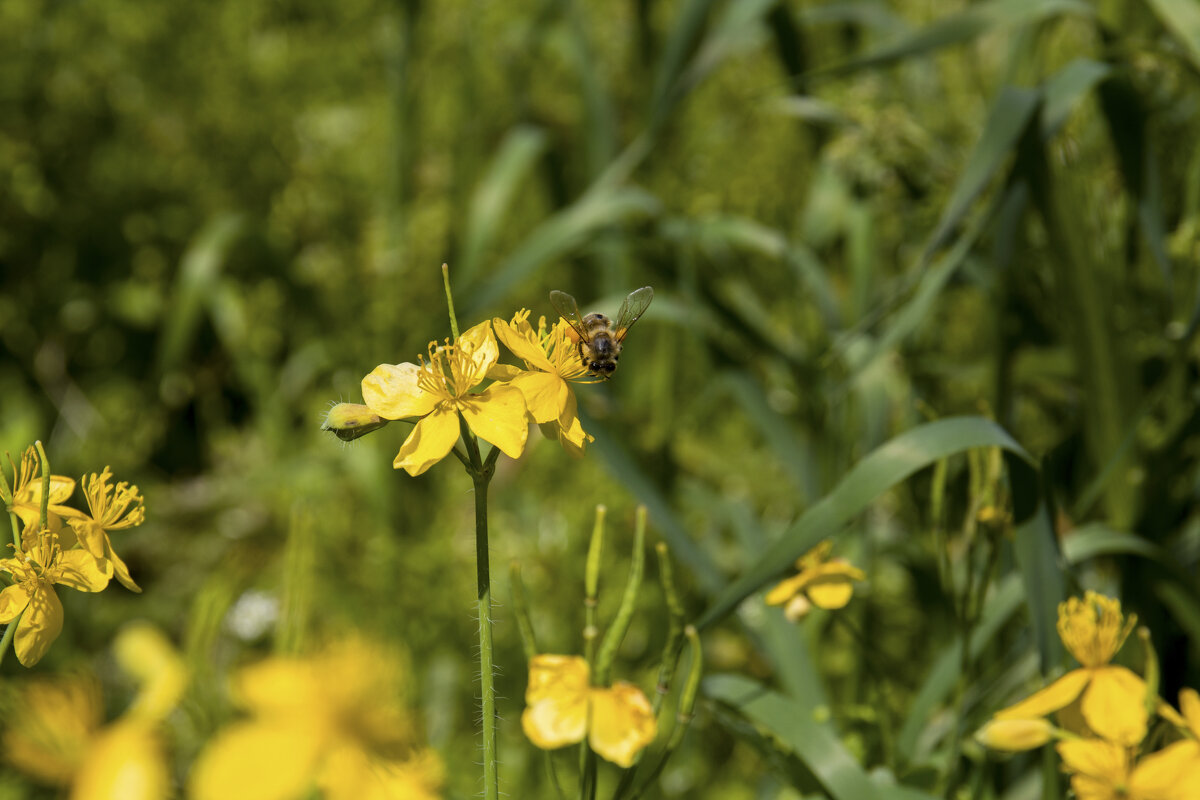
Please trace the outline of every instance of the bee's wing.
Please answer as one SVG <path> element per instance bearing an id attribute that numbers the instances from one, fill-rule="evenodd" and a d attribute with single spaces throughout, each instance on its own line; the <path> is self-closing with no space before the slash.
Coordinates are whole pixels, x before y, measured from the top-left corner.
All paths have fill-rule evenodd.
<path id="1" fill-rule="evenodd" d="M 549 295 L 551 303 L 562 318 L 568 322 L 582 341 L 589 342 L 590 338 L 585 331 L 575 298 L 569 294 L 556 290 L 552 290 Z"/>
<path id="2" fill-rule="evenodd" d="M 630 293 L 623 302 L 617 317 L 615 337 L 619 343 L 624 339 L 629 329 L 644 313 L 652 301 L 654 294 L 652 287 L 645 286 Z"/>

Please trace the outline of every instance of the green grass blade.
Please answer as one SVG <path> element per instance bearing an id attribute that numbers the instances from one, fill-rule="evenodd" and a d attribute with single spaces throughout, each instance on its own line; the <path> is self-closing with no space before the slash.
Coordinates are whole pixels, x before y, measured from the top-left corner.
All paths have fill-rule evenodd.
<path id="1" fill-rule="evenodd" d="M 499 146 L 490 166 L 474 192 L 469 211 L 460 263 L 455 265 L 456 282 L 464 286 L 478 274 L 484 255 L 492 245 L 515 194 L 546 148 L 547 139 L 543 130 L 530 126 L 518 126 L 509 132 Z"/>
<path id="2" fill-rule="evenodd" d="M 1157 561 L 1164 564 L 1168 563 L 1167 554 L 1162 548 L 1132 533 L 1120 531 L 1100 523 L 1092 523 L 1073 530 L 1062 539 L 1062 551 L 1064 560 L 1069 564 L 1076 565 L 1093 558 L 1110 555 L 1134 555 Z"/>
<path id="3" fill-rule="evenodd" d="M 698 628 L 707 627 L 722 618 L 745 598 L 773 579 L 793 561 L 823 539 L 832 535 L 885 491 L 922 469 L 951 454 L 975 447 L 998 446 L 1018 457 L 1010 460 L 1010 471 L 1027 473 L 1021 490 L 1036 482 L 1031 458 L 1005 430 L 991 421 L 980 417 L 955 417 L 926 424 L 897 436 L 868 455 L 855 465 L 828 495 L 811 507 L 741 576 L 725 587 L 696 623 Z M 1018 505 L 1018 519 L 1031 516 L 1039 503 L 1039 498 L 1019 495 L 1014 479 L 1014 500 Z"/>
<path id="4" fill-rule="evenodd" d="M 1194 67 L 1200 71 L 1200 6 L 1193 0 L 1146 0 L 1148 4 L 1164 25 L 1184 46 L 1186 52 Z"/>

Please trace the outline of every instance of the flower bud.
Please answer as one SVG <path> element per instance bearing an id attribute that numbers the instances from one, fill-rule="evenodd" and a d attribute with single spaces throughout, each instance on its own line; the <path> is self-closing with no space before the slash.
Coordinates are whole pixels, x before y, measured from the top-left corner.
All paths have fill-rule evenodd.
<path id="1" fill-rule="evenodd" d="M 367 405 L 348 403 L 338 403 L 329 410 L 322 425 L 322 430 L 328 430 L 343 441 L 351 441 L 381 428 L 389 422 L 376 414 Z"/>
<path id="2" fill-rule="evenodd" d="M 975 735 L 976 740 L 988 748 L 1009 751 L 1020 751 L 1033 749 L 1044 745 L 1054 737 L 1055 729 L 1046 719 L 1030 719 L 993 720 L 984 725 Z"/>

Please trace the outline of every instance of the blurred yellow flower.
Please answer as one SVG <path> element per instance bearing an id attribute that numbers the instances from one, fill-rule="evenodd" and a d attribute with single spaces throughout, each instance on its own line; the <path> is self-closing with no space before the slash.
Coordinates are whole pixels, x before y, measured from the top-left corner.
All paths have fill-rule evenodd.
<path id="1" fill-rule="evenodd" d="M 194 765 L 190 781 L 194 800 L 283 800 L 308 797 L 315 786 L 330 800 L 373 797 L 436 797 L 441 778 L 440 763 L 434 755 L 416 751 L 413 725 L 399 698 L 401 671 L 396 657 L 360 639 L 348 639 L 311 658 L 272 658 L 242 669 L 232 684 L 236 702 L 251 713 L 250 719 L 230 725 L 213 739 Z"/>
<path id="2" fill-rule="evenodd" d="M 6 509 L 15 513 L 25 526 L 32 526 L 36 529 L 39 523 L 42 492 L 42 480 L 36 447 L 31 445 L 23 453 L 19 467 L 8 457 L 13 470 L 13 485 L 11 491 L 11 500 Z M 60 518 L 83 517 L 82 512 L 63 504 L 74 494 L 75 481 L 67 476 L 51 475 L 48 508 L 49 519 L 47 525 L 52 530 L 57 530 L 61 523 Z M 0 482 L 4 474 L 0 473 Z M 4 488 L 8 489 L 6 482 Z"/>
<path id="3" fill-rule="evenodd" d="M 1073 598 L 1059 605 L 1058 631 L 1064 644 L 1082 665 L 1025 700 L 997 713 L 995 719 L 1026 719 L 1042 717 L 1063 709 L 1080 699 L 1079 710 L 1088 727 L 1100 737 L 1123 746 L 1137 745 L 1145 737 L 1148 719 L 1145 702 L 1147 693 L 1145 682 L 1129 669 L 1109 663 L 1134 627 L 1137 617 L 1131 614 L 1124 624 L 1119 601 L 1088 590 L 1083 599 Z"/>
<path id="4" fill-rule="evenodd" d="M 6 756 L 19 769 L 46 783 L 71 787 L 70 800 L 165 800 L 171 793 L 171 778 L 157 724 L 176 706 L 187 679 L 181 659 L 164 637 L 149 625 L 135 624 L 120 632 L 115 643 L 118 663 L 141 684 L 136 700 L 124 716 L 109 726 L 101 729 L 101 701 L 95 681 L 82 677 L 32 682 L 22 688 L 7 710 L 3 746 Z"/>
<path id="5" fill-rule="evenodd" d="M 77 540 L 102 566 L 109 575 L 114 575 L 122 585 L 135 592 L 141 592 L 140 588 L 133 580 L 125 563 L 113 550 L 108 532 L 136 527 L 145 520 L 144 501 L 136 486 L 123 481 L 113 486 L 109 484 L 112 474 L 107 465 L 101 473 L 83 477 L 81 482 L 91 514 L 68 520 Z"/>
<path id="6" fill-rule="evenodd" d="M 617 682 L 610 688 L 591 687 L 589 665 L 581 656 L 537 655 L 531 661 L 526 700 L 527 707 L 522 716 L 522 726 L 529 739 L 540 749 L 553 749 L 582 741 L 586 736 L 592 750 L 604 758 L 625 768 L 631 766 L 637 754 L 654 740 L 657 729 L 651 705 L 640 688 L 625 682 Z"/>
<path id="7" fill-rule="evenodd" d="M 798 574 L 779 583 L 765 597 L 768 605 L 785 605 L 784 612 L 788 619 L 794 622 L 804 618 L 814 605 L 826 609 L 838 609 L 847 605 L 853 594 L 853 582 L 865 580 L 865 573 L 843 558 L 828 559 L 833 543 L 826 539 L 795 562 Z"/>
<path id="8" fill-rule="evenodd" d="M 19 616 L 14 642 L 17 658 L 26 668 L 38 662 L 61 632 L 63 621 L 63 607 L 53 587 L 60 584 L 85 592 L 97 592 L 105 588 L 110 579 L 93 556 L 84 550 L 63 551 L 58 542 L 58 535 L 44 530 L 36 536 L 36 543 L 25 552 L 17 551 L 14 557 L 0 559 L 0 570 L 10 573 L 14 583 L 0 591 L 0 623 L 11 623 Z"/>
<path id="9" fill-rule="evenodd" d="M 361 381 L 364 400 L 372 412 L 387 420 L 421 417 L 393 461 L 394 468 L 403 468 L 412 476 L 420 475 L 451 452 L 460 434 L 459 414 L 475 434 L 494 445 L 511 458 L 518 458 L 524 450 L 528 429 L 524 397 L 517 388 L 497 383 L 477 394 L 470 391 L 484 379 L 498 358 L 499 350 L 490 322 L 484 322 L 463 333 L 454 343 L 440 346 L 430 342 L 428 362 L 422 359 L 420 364 L 380 365 Z"/>
<path id="10" fill-rule="evenodd" d="M 530 311 L 523 309 L 515 315 L 510 323 L 498 318 L 492 320 L 495 332 L 500 341 L 526 364 L 525 371 L 506 365 L 496 365 L 491 374 L 522 391 L 531 417 L 539 424 L 554 423 L 557 427 L 557 435 L 564 448 L 573 455 L 582 455 L 584 447 L 594 439 L 584 431 L 577 416 L 577 402 L 570 382 L 592 383 L 598 380 L 590 377 L 578 353 L 578 345 L 571 337 L 569 323 L 561 319 L 547 330 L 545 317 L 539 318 L 538 327 L 535 331 L 528 319 Z"/>
<path id="11" fill-rule="evenodd" d="M 1110 741 L 1094 739 L 1081 739 L 1061 742 L 1057 746 L 1065 771 L 1071 774 L 1071 786 L 1078 800 L 1194 800 L 1200 796 L 1200 775 L 1186 775 L 1181 773 L 1176 763 L 1163 751 L 1148 755 L 1135 762 L 1132 749 Z"/>

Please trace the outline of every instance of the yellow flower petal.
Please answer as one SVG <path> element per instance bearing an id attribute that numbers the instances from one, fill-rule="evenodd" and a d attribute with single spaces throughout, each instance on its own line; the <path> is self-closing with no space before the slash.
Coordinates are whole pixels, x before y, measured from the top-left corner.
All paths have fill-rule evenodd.
<path id="1" fill-rule="evenodd" d="M 838 609 L 847 605 L 853 595 L 853 585 L 849 579 L 827 579 L 822 583 L 810 583 L 805 590 L 811 602 L 822 609 Z"/>
<path id="2" fill-rule="evenodd" d="M 765 598 L 766 604 L 775 606 L 784 604 L 793 596 L 804 588 L 809 579 L 807 574 L 802 573 L 786 579 L 772 588 Z"/>
<path id="3" fill-rule="evenodd" d="M 1159 751 L 1143 757 L 1134 769 L 1130 782 L 1130 797 L 1153 799 L 1164 798 L 1177 798 L 1181 800 L 1200 797 L 1200 743 L 1190 739 L 1173 743 Z"/>
<path id="4" fill-rule="evenodd" d="M 32 591 L 29 603 L 18 625 L 14 639 L 14 648 L 19 662 L 26 667 L 34 666 L 45 654 L 49 647 L 61 632 L 63 624 L 63 611 L 61 602 L 51 586 L 42 584 Z"/>
<path id="5" fill-rule="evenodd" d="M 496 336 L 505 347 L 532 367 L 548 373 L 554 373 L 555 369 L 547 357 L 538 339 L 537 332 L 533 330 L 526 320 L 521 327 L 514 327 L 504 320 L 497 318 L 492 321 Z"/>
<path id="6" fill-rule="evenodd" d="M 798 569 L 802 571 L 812 568 L 827 560 L 829 555 L 832 551 L 833 544 L 832 540 L 827 539 L 820 542 L 796 561 L 795 564 Z"/>
<path id="7" fill-rule="evenodd" d="M 651 706 L 644 693 L 636 686 L 623 682 L 617 682 L 609 689 L 593 689 L 590 696 L 591 712 L 589 743 L 591 749 L 604 758 L 625 768 L 630 767 L 637 754 L 654 740 L 656 733 L 656 724 Z"/>
<path id="8" fill-rule="evenodd" d="M 499 348 L 490 321 L 483 321 L 463 333 L 455 343 L 455 347 L 467 358 L 468 366 L 461 375 L 462 383 L 457 387 L 462 393 L 483 381 L 489 370 L 499 358 Z"/>
<path id="9" fill-rule="evenodd" d="M 1193 736 L 1200 738 L 1200 693 L 1190 688 L 1186 688 L 1180 691 L 1179 699 L 1181 712 Z"/>
<path id="10" fill-rule="evenodd" d="M 89 746 L 86 758 L 73 782 L 71 800 L 165 800 L 171 793 L 171 781 L 161 743 L 152 726 L 140 721 L 126 721 L 115 725 L 101 733 Z"/>
<path id="11" fill-rule="evenodd" d="M 422 367 L 411 363 L 396 364 L 381 364 L 361 380 L 361 388 L 365 403 L 371 411 L 383 418 L 392 420 L 423 416 L 432 411 L 441 398 L 437 395 L 418 387 L 418 378 Z"/>
<path id="12" fill-rule="evenodd" d="M 78 520 L 69 520 L 69 525 L 75 534 L 77 540 L 94 558 L 103 558 L 108 537 L 103 527 L 93 519 L 86 518 Z"/>
<path id="13" fill-rule="evenodd" d="M 162 633 L 148 623 L 131 623 L 119 633 L 114 644 L 115 656 L 123 671 L 137 680 L 140 686 L 137 696 L 126 712 L 127 717 L 155 721 L 164 719 L 174 709 L 183 693 L 187 682 L 187 670 L 180 655 Z"/>
<path id="14" fill-rule="evenodd" d="M 113 551 L 110 545 L 107 551 L 107 559 L 111 565 L 113 570 L 113 574 L 124 587 L 136 593 L 141 593 L 141 589 L 132 578 L 127 566 L 123 560 Z"/>
<path id="15" fill-rule="evenodd" d="M 524 449 L 529 430 L 524 397 L 519 389 L 503 385 L 493 385 L 480 394 L 470 395 L 459 401 L 459 409 L 471 430 L 481 438 L 500 448 L 503 453 L 511 458 L 519 458 Z"/>
<path id="16" fill-rule="evenodd" d="M 394 800 L 399 797 L 408 800 L 442 800 L 441 786 L 444 780 L 445 768 L 437 754 L 431 750 L 425 750 L 404 761 L 392 761 L 375 764 L 375 773 L 378 778 L 378 782 L 365 797 L 357 800 Z"/>
<path id="17" fill-rule="evenodd" d="M 218 734 L 201 755 L 191 770 L 191 797 L 195 800 L 292 800 L 305 796 L 312 783 L 315 767 L 324 745 L 321 739 L 309 735 L 308 729 L 279 723 L 241 723 L 233 726 Z"/>
<path id="18" fill-rule="evenodd" d="M 35 678 L 24 683 L 6 705 L 2 747 L 6 760 L 23 772 L 35 776 L 39 781 L 66 786 L 78 770 L 88 745 L 101 721 L 103 705 L 99 687 L 95 681 L 82 675 L 52 680 Z"/>
<path id="19" fill-rule="evenodd" d="M 448 407 L 440 407 L 419 421 L 402 446 L 393 463 L 395 469 L 404 469 L 413 477 L 420 475 L 449 454 L 460 434 L 457 415 Z"/>
<path id="20" fill-rule="evenodd" d="M 539 423 L 544 423 L 559 419 L 570 391 L 567 382 L 552 372 L 527 371 L 518 375 L 509 384 L 521 391 L 530 415 Z"/>
<path id="21" fill-rule="evenodd" d="M 488 370 L 487 378 L 493 380 L 503 382 L 507 382 L 526 371 L 514 365 L 497 363 Z"/>
<path id="22" fill-rule="evenodd" d="M 1066 674 L 1050 685 L 1021 701 L 995 714 L 995 719 L 1026 719 L 1046 716 L 1065 707 L 1078 698 L 1090 681 L 1090 674 L 1088 670 L 1077 669 Z"/>
<path id="23" fill-rule="evenodd" d="M 320 679 L 309 662 L 291 658 L 278 657 L 266 659 L 240 669 L 233 683 L 233 697 L 239 706 L 260 715 L 281 715 L 286 716 L 312 706 L 321 699 Z"/>
<path id="24" fill-rule="evenodd" d="M 566 452 L 570 455 L 578 458 L 583 456 L 586 445 L 595 439 L 582 428 L 577 415 L 577 402 L 574 392 L 567 386 L 566 402 L 558 419 L 556 436 Z"/>
<path id="25" fill-rule="evenodd" d="M 54 582 L 84 592 L 95 592 L 103 590 L 109 582 L 109 576 L 93 556 L 85 550 L 72 550 L 59 553 L 53 569 Z"/>
<path id="26" fill-rule="evenodd" d="M 1128 754 L 1125 748 L 1113 743 L 1101 740 L 1092 739 L 1088 740 L 1072 740 L 1060 742 L 1056 747 L 1067 771 L 1101 779 L 1111 785 L 1118 785 L 1124 782 L 1128 772 Z"/>
<path id="27" fill-rule="evenodd" d="M 976 734 L 975 738 L 983 745 L 993 749 L 1009 751 L 1022 751 L 1042 746 L 1053 738 L 1054 728 L 1045 718 L 1030 719 L 993 720 L 984 725 Z"/>
<path id="28" fill-rule="evenodd" d="M 31 589 L 24 583 L 16 583 L 3 589 L 0 593 L 0 623 L 9 623 L 28 606 L 31 595 Z"/>
<path id="29" fill-rule="evenodd" d="M 1147 731 L 1147 713 L 1145 704 L 1147 689 L 1143 680 L 1125 667 L 1111 666 L 1091 670 L 1091 681 L 1084 691 L 1081 706 L 1082 713 L 1090 728 L 1105 739 L 1128 746 L 1133 746 L 1141 742 Z"/>
<path id="30" fill-rule="evenodd" d="M 525 733 L 535 746 L 544 749 L 553 749 L 582 741 L 587 731 L 589 680 L 589 667 L 582 657 L 545 654 L 534 656 L 529 665 L 529 681 L 526 693 L 526 708 L 522 715 L 522 726 Z"/>

